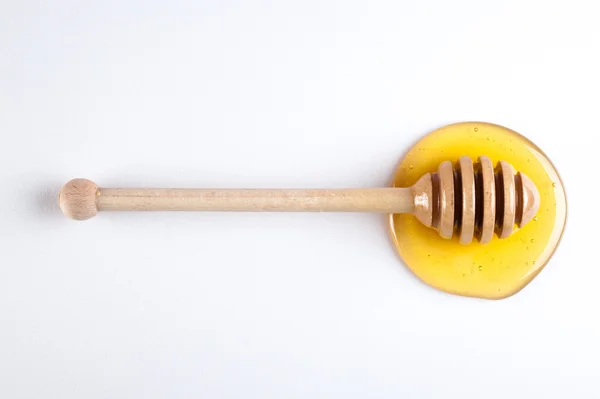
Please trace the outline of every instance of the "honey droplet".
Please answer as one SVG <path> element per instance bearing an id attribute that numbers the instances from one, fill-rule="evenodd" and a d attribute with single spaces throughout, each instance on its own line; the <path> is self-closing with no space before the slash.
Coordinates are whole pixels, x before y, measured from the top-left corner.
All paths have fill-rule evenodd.
<path id="1" fill-rule="evenodd" d="M 556 187 L 556 183 L 554 181 L 552 184 L 552 187 Z"/>
<path id="2" fill-rule="evenodd" d="M 538 217 L 536 215 L 533 219 L 533 221 L 538 221 Z"/>
<path id="3" fill-rule="evenodd" d="M 415 168 L 414 167 L 413 165 L 409 165 L 409 169 L 411 170 Z"/>
<path id="4" fill-rule="evenodd" d="M 534 266 L 536 263 L 536 261 L 531 262 L 533 263 Z"/>
<path id="5" fill-rule="evenodd" d="M 480 265 L 478 268 L 479 271 L 483 271 L 483 266 Z"/>
<path id="6" fill-rule="evenodd" d="M 488 141 L 492 139 L 491 138 L 490 136 L 486 136 L 488 137 L 486 138 Z"/>
<path id="7" fill-rule="evenodd" d="M 531 243 L 535 243 L 536 242 L 535 239 L 532 238 L 531 241 Z"/>
<path id="8" fill-rule="evenodd" d="M 479 129 L 476 127 L 474 129 L 475 132 L 478 132 Z"/>

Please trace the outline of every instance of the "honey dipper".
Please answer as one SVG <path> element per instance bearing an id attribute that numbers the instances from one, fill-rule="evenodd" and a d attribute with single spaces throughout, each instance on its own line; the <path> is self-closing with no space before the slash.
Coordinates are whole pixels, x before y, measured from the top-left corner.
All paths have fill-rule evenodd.
<path id="1" fill-rule="evenodd" d="M 441 162 L 437 172 L 425 174 L 410 188 L 321 189 L 235 189 L 101 188 L 88 179 L 74 179 L 64 185 L 59 195 L 59 205 L 65 215 L 76 220 L 84 220 L 95 216 L 98 211 L 229 211 L 338 212 L 411 213 L 424 225 L 435 229 L 441 237 L 449 239 L 456 233 L 462 244 L 468 244 L 475 238 L 481 243 L 489 242 L 495 232 L 499 238 L 505 238 L 512 234 L 515 226 L 521 227 L 533 219 L 539 208 L 540 195 L 533 182 L 521 172 L 516 173 L 513 167 L 505 161 L 499 161 L 494 169 L 491 159 L 482 155 L 474 164 L 471 158 L 462 156 L 454 166 L 450 161 Z"/>

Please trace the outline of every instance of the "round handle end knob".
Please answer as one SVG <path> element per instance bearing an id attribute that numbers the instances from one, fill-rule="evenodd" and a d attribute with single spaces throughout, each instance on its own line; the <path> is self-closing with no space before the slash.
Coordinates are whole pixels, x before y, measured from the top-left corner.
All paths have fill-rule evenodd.
<path id="1" fill-rule="evenodd" d="M 67 182 L 60 191 L 58 202 L 63 214 L 72 219 L 77 220 L 83 220 L 90 219 L 98 213 L 96 201 L 98 192 L 98 186 L 90 180 L 77 178 Z"/>

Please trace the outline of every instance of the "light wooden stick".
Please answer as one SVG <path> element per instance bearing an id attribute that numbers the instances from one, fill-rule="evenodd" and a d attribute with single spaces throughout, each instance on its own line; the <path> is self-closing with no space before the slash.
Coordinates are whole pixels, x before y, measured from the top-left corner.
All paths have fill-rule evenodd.
<path id="1" fill-rule="evenodd" d="M 222 211 L 249 212 L 261 211 L 286 212 L 359 212 L 402 213 L 413 212 L 413 198 L 410 188 L 331 189 L 167 189 L 163 188 L 149 189 L 99 188 L 97 192 L 96 204 L 99 211 L 107 210 L 112 211 Z"/>
<path id="2" fill-rule="evenodd" d="M 409 213 L 414 211 L 414 195 L 411 188 L 322 189 L 190 189 L 144 188 L 133 189 L 125 188 L 101 188 L 87 179 L 73 179 L 64 186 L 59 196 L 59 204 L 64 214 L 73 219 L 80 220 L 88 219 L 96 215 L 98 211 L 218 211 L 241 212 L 357 212 L 393 213 Z"/>

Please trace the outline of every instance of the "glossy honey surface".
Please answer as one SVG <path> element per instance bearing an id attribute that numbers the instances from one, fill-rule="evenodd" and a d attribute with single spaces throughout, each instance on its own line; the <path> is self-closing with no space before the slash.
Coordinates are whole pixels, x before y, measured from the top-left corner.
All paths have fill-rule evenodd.
<path id="1" fill-rule="evenodd" d="M 537 146 L 516 132 L 498 125 L 476 122 L 466 122 L 446 126 L 430 133 L 413 146 L 402 161 L 395 175 L 393 185 L 400 187 L 411 187 L 424 173 L 435 172 L 441 162 L 449 160 L 455 163 L 464 154 L 474 160 L 483 155 L 490 157 L 495 164 L 501 160 L 509 162 L 516 170 L 524 173 L 534 182 L 540 193 L 541 201 L 539 212 L 533 220 L 506 239 L 498 239 L 496 235 L 489 244 L 479 244 L 476 240 L 468 245 L 461 245 L 456 236 L 449 240 L 441 238 L 436 231 L 421 224 L 412 214 L 395 214 L 390 216 L 392 238 L 401 257 L 410 269 L 424 282 L 440 290 L 458 295 L 491 299 L 501 299 L 513 295 L 525 287 L 547 264 L 560 240 L 565 226 L 567 209 L 564 188 L 559 176 L 551 162 Z"/>

